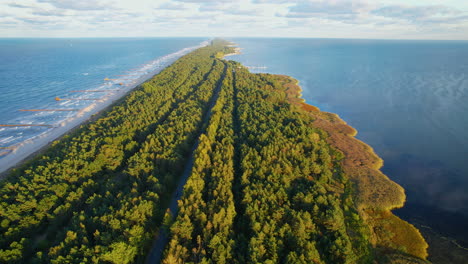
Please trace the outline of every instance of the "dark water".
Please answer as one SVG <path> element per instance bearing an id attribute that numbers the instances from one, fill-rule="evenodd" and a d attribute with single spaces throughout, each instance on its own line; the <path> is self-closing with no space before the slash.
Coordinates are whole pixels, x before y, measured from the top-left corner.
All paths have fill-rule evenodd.
<path id="1" fill-rule="evenodd" d="M 50 124 L 55 125 L 78 114 L 74 111 L 60 112 L 20 112 L 19 109 L 82 109 L 97 101 L 88 100 L 55 101 L 54 97 L 78 99 L 94 99 L 103 97 L 106 93 L 100 92 L 72 93 L 73 90 L 103 90 L 130 89 L 132 82 L 143 75 L 160 70 L 179 57 L 191 50 L 185 48 L 197 46 L 208 39 L 196 38 L 122 38 L 118 39 L 0 39 L 0 124 Z M 17 146 L 26 140 L 38 136 L 51 128 L 43 127 L 11 128 L 0 127 L 0 147 Z M 7 152 L 0 148 L 0 157 Z M 114 80 L 103 81 L 107 77 Z"/>
<path id="2" fill-rule="evenodd" d="M 409 218 L 415 215 L 428 221 L 433 217 L 437 218 L 440 225 L 456 223 L 468 230 L 468 221 L 462 214 L 468 215 L 468 41 L 404 41 L 317 39 L 233 39 L 242 49 L 242 55 L 230 57 L 249 66 L 266 66 L 265 72 L 287 74 L 299 80 L 303 90 L 303 98 L 324 110 L 339 114 L 343 119 L 358 130 L 358 138 L 372 146 L 385 163 L 382 171 L 406 189 L 408 202 L 406 209 L 400 212 Z M 411 208 L 425 208 L 419 213 Z"/>

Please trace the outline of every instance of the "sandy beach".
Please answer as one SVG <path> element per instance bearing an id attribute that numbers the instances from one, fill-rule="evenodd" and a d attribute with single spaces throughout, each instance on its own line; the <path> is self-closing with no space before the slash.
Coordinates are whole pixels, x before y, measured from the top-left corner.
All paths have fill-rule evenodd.
<path id="1" fill-rule="evenodd" d="M 186 48 L 165 56 L 172 56 L 165 67 L 157 68 L 150 72 L 135 79 L 123 89 L 110 92 L 100 99 L 88 106 L 79 110 L 76 115 L 61 122 L 48 131 L 40 135 L 15 145 L 11 152 L 5 155 L 0 158 L 0 171 L 1 177 L 4 177 L 7 171 L 22 163 L 24 161 L 32 157 L 45 148 L 55 140 L 56 140 L 87 121 L 94 115 L 101 112 L 126 95 L 131 91 L 158 73 L 184 55 L 198 48 L 208 45 L 210 42 L 204 42 L 199 45 Z"/>
<path id="2" fill-rule="evenodd" d="M 237 55 L 241 54 L 241 51 L 242 49 L 238 47 L 236 47 L 235 46 L 234 51 L 235 52 L 226 54 L 222 57 L 234 56 L 232 55 Z"/>

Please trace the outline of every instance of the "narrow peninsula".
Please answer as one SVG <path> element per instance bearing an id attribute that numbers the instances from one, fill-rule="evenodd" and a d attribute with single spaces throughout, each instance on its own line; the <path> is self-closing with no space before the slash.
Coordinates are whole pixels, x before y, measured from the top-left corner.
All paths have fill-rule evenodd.
<path id="1" fill-rule="evenodd" d="M 225 41 L 216 38 L 211 43 L 184 56 L 130 93 L 95 120 L 87 123 L 55 142 L 45 151 L 12 171 L 0 184 L 0 263 L 11 263 L 174 263 L 427 263 L 427 244 L 416 228 L 392 214 L 391 210 L 403 206 L 405 199 L 404 190 L 379 171 L 382 161 L 369 146 L 354 138 L 356 131 L 337 116 L 307 104 L 300 97 L 300 88 L 295 80 L 289 76 L 252 73 L 240 63 L 223 59 L 225 55 L 234 53 L 237 49 Z"/>

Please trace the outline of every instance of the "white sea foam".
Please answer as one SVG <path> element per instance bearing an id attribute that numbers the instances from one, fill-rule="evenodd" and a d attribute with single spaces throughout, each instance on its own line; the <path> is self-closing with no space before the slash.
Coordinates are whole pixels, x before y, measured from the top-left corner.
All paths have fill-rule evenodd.
<path id="1" fill-rule="evenodd" d="M 10 137 L 2 138 L 0 139 L 0 143 L 3 144 L 7 143 L 13 141 L 11 140 L 15 138 L 12 136 L 8 136 Z"/>

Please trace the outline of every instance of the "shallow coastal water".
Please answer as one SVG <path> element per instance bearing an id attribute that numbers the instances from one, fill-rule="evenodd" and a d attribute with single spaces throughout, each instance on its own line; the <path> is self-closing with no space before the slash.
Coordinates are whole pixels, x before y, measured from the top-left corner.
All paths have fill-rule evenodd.
<path id="1" fill-rule="evenodd" d="M 143 39 L 0 39 L 0 125 L 23 124 L 44 124 L 54 126 L 63 126 L 86 113 L 97 109 L 103 101 L 116 98 L 130 89 L 144 77 L 159 71 L 206 40 L 201 38 L 147 38 Z M 10 147 L 23 147 L 25 141 L 42 137 L 46 134 L 52 133 L 53 128 L 45 126 L 29 127 L 0 127 L 0 162 L 12 154 Z M 21 109 L 60 109 L 68 111 L 52 111 L 22 112 Z M 56 101 L 56 97 L 66 100 Z"/>
<path id="2" fill-rule="evenodd" d="M 458 237 L 466 240 L 467 218 L 461 214 L 468 215 L 468 131 L 468 48 L 468 41 L 400 41 L 378 40 L 312 39 L 231 39 L 242 48 L 242 54 L 228 58 L 252 67 L 255 71 L 290 75 L 299 80 L 303 91 L 303 97 L 309 103 L 317 106 L 322 110 L 339 114 L 346 122 L 358 130 L 357 137 L 373 147 L 378 155 L 384 159 L 383 172 L 406 189 L 408 203 L 404 212 L 406 218 L 418 217 L 426 222 L 437 218 L 438 228 L 454 235 L 464 233 Z M 411 208 L 420 210 L 417 215 L 411 213 L 418 211 Z"/>

